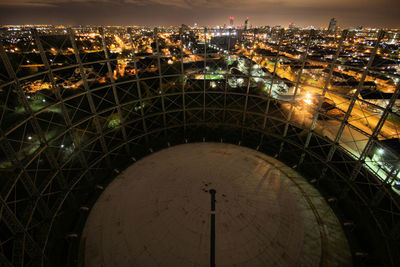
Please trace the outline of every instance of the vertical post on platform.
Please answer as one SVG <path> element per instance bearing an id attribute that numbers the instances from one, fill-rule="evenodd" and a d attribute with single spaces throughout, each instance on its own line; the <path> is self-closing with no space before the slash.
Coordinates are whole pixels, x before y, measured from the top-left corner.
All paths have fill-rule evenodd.
<path id="1" fill-rule="evenodd" d="M 292 99 L 292 104 L 291 102 L 290 108 L 286 121 L 284 130 L 283 135 L 284 139 L 287 135 L 290 121 L 293 114 L 293 111 L 295 107 L 296 103 L 296 99 L 297 93 L 298 92 L 301 81 L 301 77 L 304 70 L 305 65 L 307 61 L 307 57 L 310 46 L 311 45 L 311 41 L 314 35 L 314 30 L 311 30 L 309 34 L 305 50 L 301 57 L 301 65 L 297 78 L 295 85 L 294 92 Z M 279 155 L 282 153 L 285 142 L 286 141 L 282 141 L 280 147 L 278 154 Z"/>
<path id="2" fill-rule="evenodd" d="M 226 110 L 227 92 L 229 83 L 228 79 L 229 75 L 229 61 L 231 57 L 231 51 L 230 47 L 231 43 L 231 30 L 229 27 L 228 32 L 228 44 L 227 48 L 228 53 L 228 57 L 226 65 L 225 81 L 224 92 L 224 103 L 222 123 L 224 124 L 226 120 Z"/>
<path id="3" fill-rule="evenodd" d="M 114 99 L 117 109 L 118 116 L 120 120 L 121 129 L 124 142 L 125 142 L 125 148 L 127 155 L 130 155 L 130 151 L 128 141 L 124 118 L 121 110 L 121 106 L 117 90 L 116 83 L 113 73 L 113 69 L 112 69 L 110 56 L 108 50 L 106 43 L 104 29 L 103 27 L 99 27 L 99 32 L 101 36 L 104 54 L 105 56 L 108 73 L 110 77 L 111 85 L 113 92 Z M 117 71 L 117 69 L 114 70 Z"/>
<path id="4" fill-rule="evenodd" d="M 325 82 L 321 96 L 321 98 L 319 102 L 315 112 L 314 113 L 312 121 L 304 146 L 305 151 L 308 147 L 310 143 L 312 136 L 314 132 L 315 126 L 317 122 L 319 113 L 320 113 L 324 99 L 325 96 L 332 78 L 335 67 L 336 69 L 337 61 L 338 59 L 343 47 L 344 40 L 346 39 L 348 32 L 347 30 L 343 30 L 342 33 L 340 40 L 339 39 L 338 47 L 330 65 L 329 72 Z M 297 165 L 299 166 L 303 163 L 306 153 L 307 152 L 303 151 L 301 156 Z"/>
<path id="5" fill-rule="evenodd" d="M 203 82 L 204 80 L 203 87 L 203 122 L 205 122 L 206 118 L 205 120 L 206 100 L 206 96 L 207 72 L 207 28 L 204 28 L 204 55 L 203 53 L 204 61 L 204 67 L 203 74 L 204 72 Z"/>
<path id="6" fill-rule="evenodd" d="M 166 131 L 167 125 L 166 118 L 165 99 L 165 92 L 163 86 L 162 74 L 161 65 L 160 54 L 159 43 L 158 32 L 158 28 L 154 28 L 154 37 L 156 45 L 157 62 L 158 66 L 159 80 L 159 93 L 161 96 L 161 100 L 163 121 L 164 133 L 166 137 L 167 135 L 167 129 Z"/>
<path id="7" fill-rule="evenodd" d="M 182 39 L 183 31 L 183 27 L 181 27 L 179 31 L 180 49 L 180 56 L 181 76 L 181 80 L 182 86 L 181 90 L 182 94 L 182 106 L 183 118 L 183 122 L 184 138 L 186 138 L 186 112 L 185 93 L 185 73 L 183 61 L 183 37 Z"/>
<path id="8" fill-rule="evenodd" d="M 145 104 L 143 99 L 141 87 L 140 80 L 138 73 L 137 61 L 135 47 L 132 34 L 132 28 L 128 28 L 127 30 L 129 35 L 129 40 L 131 47 L 132 59 L 134 64 L 135 76 L 136 85 L 139 99 L 140 107 L 140 112 L 142 121 L 142 125 L 145 136 L 146 145 L 149 147 L 149 143 L 148 132 L 145 119 L 144 108 Z"/>
<path id="9" fill-rule="evenodd" d="M 350 103 L 346 112 L 343 120 L 337 133 L 326 159 L 327 163 L 331 161 L 336 150 L 339 145 L 339 141 L 341 140 L 342 135 L 345 128 L 349 124 L 348 120 L 351 115 L 354 106 L 362 89 L 369 70 L 374 60 L 378 50 L 380 42 L 383 39 L 384 33 L 383 31 L 379 31 L 377 36 L 376 43 L 372 52 L 369 60 L 366 67 L 364 68 L 362 76 L 354 94 L 351 96 Z M 360 169 L 361 164 L 357 164 L 350 176 L 351 177 L 350 181 L 354 179 L 357 175 Z M 328 168 L 325 166 L 320 175 L 320 179 L 324 177 Z"/>

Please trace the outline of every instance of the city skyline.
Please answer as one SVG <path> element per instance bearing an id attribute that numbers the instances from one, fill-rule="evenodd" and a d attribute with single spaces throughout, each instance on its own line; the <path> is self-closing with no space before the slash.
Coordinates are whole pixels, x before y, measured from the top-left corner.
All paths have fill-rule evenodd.
<path id="1" fill-rule="evenodd" d="M 234 1 L 228 0 L 215 1 L 211 2 L 202 0 L 188 2 L 181 0 L 168 1 L 160 0 L 143 1 L 139 0 L 129 0 L 111 1 L 107 0 L 95 1 L 74 0 L 70 1 L 62 0 L 53 1 L 45 0 L 23 0 L 11 1 L 0 0 L 0 25 L 15 24 L 94 25 L 134 25 L 153 26 L 160 25 L 165 26 L 185 24 L 190 25 L 196 23 L 200 26 L 208 26 L 229 24 L 229 16 L 235 16 L 235 25 L 239 26 L 244 24 L 245 19 L 249 16 L 249 25 L 258 26 L 267 25 L 271 26 L 280 25 L 285 27 L 290 23 L 294 23 L 298 26 L 328 27 L 329 19 L 335 17 L 338 21 L 338 26 L 344 28 L 361 26 L 368 27 L 396 28 L 400 27 L 396 12 L 400 7 L 400 2 L 395 0 L 387 0 L 379 1 L 371 0 L 367 2 L 359 0 L 349 2 L 344 0 L 334 1 L 330 0 L 323 3 L 315 0 L 296 1 L 292 0 L 281 1 L 277 0 L 254 0 L 246 1 L 246 5 L 237 5 Z"/>
<path id="2" fill-rule="evenodd" d="M 304 25 L 295 17 L 281 18 L 294 23 L 274 21 L 271 8 L 260 8 L 260 24 L 249 10 L 263 2 L 254 0 L 245 3 L 251 6 L 239 11 L 233 2 L 222 1 L 235 9 L 225 9 L 213 2 L 208 15 L 203 14 L 200 1 L 189 4 L 176 0 L 161 6 L 162 0 L 153 0 L 150 6 L 138 0 L 113 4 L 106 0 L 97 6 L 82 0 L 68 0 L 62 13 L 59 8 L 61 2 L 16 0 L 12 5 L 0 5 L 0 12 L 14 21 L 0 17 L 0 61 L 0 237 L 0 265 L 5 267 L 130 266 L 272 266 L 378 266 L 399 267 L 400 261 L 400 29 L 370 28 L 368 23 L 355 23 L 345 29 L 347 21 L 335 11 L 304 16 Z M 26 11 L 26 19 L 11 12 L 12 8 Z M 140 10 L 132 11 L 129 6 L 141 6 Z M 351 3 L 355 10 L 360 1 L 355 0 Z M 307 0 L 308 5 L 316 5 L 315 0 Z"/>

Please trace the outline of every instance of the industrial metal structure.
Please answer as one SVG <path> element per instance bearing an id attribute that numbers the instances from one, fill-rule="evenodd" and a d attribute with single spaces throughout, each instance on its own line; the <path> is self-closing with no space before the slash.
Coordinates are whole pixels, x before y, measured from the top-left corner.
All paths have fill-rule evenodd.
<path id="1" fill-rule="evenodd" d="M 399 266 L 400 206 L 398 186 L 399 156 L 394 143 L 399 136 L 400 122 L 396 107 L 400 86 L 398 75 L 388 69 L 386 60 L 399 64 L 389 43 L 393 42 L 393 33 L 383 31 L 349 32 L 333 35 L 324 31 L 302 30 L 259 29 L 243 31 L 181 27 L 177 29 L 115 28 L 66 28 L 10 29 L 3 34 L 0 52 L 2 63 L 0 75 L 0 152 L 0 250 L 0 266 L 75 266 L 79 256 L 79 237 L 90 208 L 107 184 L 122 170 L 144 156 L 166 147 L 189 142 L 225 142 L 249 147 L 274 157 L 300 172 L 328 201 L 342 223 L 350 244 L 355 266 Z M 363 53 L 359 64 L 351 65 L 345 59 Z M 373 90 L 380 98 L 367 98 L 366 90 Z M 371 47 L 359 52 L 355 42 Z"/>

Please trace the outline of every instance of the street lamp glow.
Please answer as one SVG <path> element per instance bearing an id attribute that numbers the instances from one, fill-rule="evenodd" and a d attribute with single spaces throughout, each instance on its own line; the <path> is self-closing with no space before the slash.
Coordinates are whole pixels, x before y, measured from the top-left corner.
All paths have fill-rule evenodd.
<path id="1" fill-rule="evenodd" d="M 307 93 L 305 96 L 304 102 L 310 105 L 311 103 L 312 105 L 312 100 L 311 99 L 312 97 L 310 93 Z"/>

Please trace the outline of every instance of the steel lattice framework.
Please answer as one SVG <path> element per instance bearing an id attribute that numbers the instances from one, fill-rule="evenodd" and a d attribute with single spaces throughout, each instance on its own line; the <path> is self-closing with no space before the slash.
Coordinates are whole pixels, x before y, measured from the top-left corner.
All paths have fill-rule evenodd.
<path id="1" fill-rule="evenodd" d="M 347 31 L 336 35 L 315 31 L 292 31 L 276 30 L 260 33 L 255 30 L 239 31 L 223 30 L 223 45 L 216 40 L 218 30 L 182 28 L 175 30 L 124 28 L 63 28 L 48 32 L 42 29 L 28 29 L 23 33 L 27 40 L 20 53 L 11 53 L 5 41 L 0 44 L 0 54 L 4 67 L 0 77 L 0 123 L 1 179 L 0 261 L 2 266 L 76 266 L 79 258 L 79 236 L 91 206 L 107 184 L 123 169 L 144 156 L 166 147 L 189 142 L 226 142 L 250 147 L 275 157 L 303 174 L 326 198 L 342 223 L 352 248 L 354 265 L 399 266 L 400 202 L 396 187 L 400 156 L 382 141 L 398 137 L 396 120 L 399 116 L 394 110 L 400 90 L 400 85 L 392 85 L 392 96 L 383 107 L 361 96 L 365 86 L 376 73 L 382 74 L 376 59 L 391 36 L 383 31 L 368 33 L 371 48 L 362 66 L 348 66 L 340 60 L 352 46 L 355 34 Z M 349 82 L 352 72 L 358 81 L 349 95 L 333 88 L 333 78 L 343 68 L 347 71 L 340 81 Z M 325 43 L 324 63 L 314 60 L 317 43 Z M 292 92 L 278 97 L 274 92 L 276 86 L 286 87 Z M 326 98 L 336 103 L 336 113 L 326 111 Z M 296 44 L 298 56 L 289 55 L 289 44 Z M 310 95 L 304 97 L 304 92 L 313 92 L 315 102 L 308 108 Z M 319 64 L 326 72 L 313 73 L 310 69 Z M 376 153 L 384 150 L 386 155 L 377 160 Z M 120 48 L 117 54 L 114 39 Z M 25 71 L 28 64 L 31 72 Z"/>

